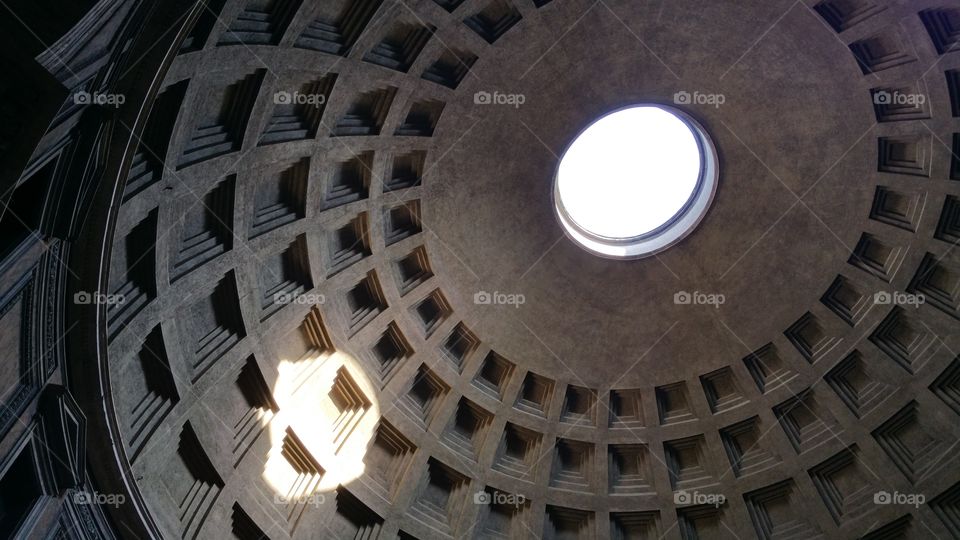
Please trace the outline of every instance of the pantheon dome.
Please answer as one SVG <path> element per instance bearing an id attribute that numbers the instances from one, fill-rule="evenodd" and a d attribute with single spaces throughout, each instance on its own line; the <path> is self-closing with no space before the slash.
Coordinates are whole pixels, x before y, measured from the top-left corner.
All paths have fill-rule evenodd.
<path id="1" fill-rule="evenodd" d="M 960 539 L 960 0 L 2 0 L 0 46 L 0 539 L 662 539 L 667 540 Z"/>

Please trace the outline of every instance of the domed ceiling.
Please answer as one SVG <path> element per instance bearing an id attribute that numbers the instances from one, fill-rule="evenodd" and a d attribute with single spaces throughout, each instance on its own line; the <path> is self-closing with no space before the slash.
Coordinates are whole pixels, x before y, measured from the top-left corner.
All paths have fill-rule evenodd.
<path id="1" fill-rule="evenodd" d="M 107 314 L 112 401 L 130 466 L 158 529 L 167 537 L 312 538 L 958 538 L 960 407 L 960 254 L 960 160 L 953 152 L 960 142 L 960 8 L 955 2 L 858 0 L 721 2 L 585 0 L 219 1 L 198 14 L 167 74 L 129 168 L 110 257 L 110 292 L 126 299 Z M 711 208 L 692 235 L 655 256 L 628 261 L 597 258 L 565 236 L 550 198 L 559 157 L 577 134 L 608 111 L 635 104 L 669 104 L 696 118 L 716 144 L 721 178 Z"/>

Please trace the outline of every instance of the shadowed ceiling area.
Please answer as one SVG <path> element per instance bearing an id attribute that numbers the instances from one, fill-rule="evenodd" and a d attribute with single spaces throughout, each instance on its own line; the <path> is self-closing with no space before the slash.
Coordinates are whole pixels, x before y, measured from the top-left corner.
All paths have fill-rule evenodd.
<path id="1" fill-rule="evenodd" d="M 0 418 L 0 537 L 299 539 L 303 538 L 866 539 L 960 538 L 960 156 L 960 3 L 954 0 L 762 0 L 706 2 L 653 0 L 177 0 L 166 3 L 102 0 L 65 10 L 54 0 L 6 5 L 0 108 L 9 127 L 1 127 L 0 343 L 11 353 L 2 368 L 4 411 Z M 688 235 L 652 255 L 630 261 L 598 257 L 570 238 L 556 215 L 554 192 L 559 159 L 583 130 L 608 113 L 638 104 L 674 109 L 708 135 L 719 180 L 707 211 Z"/>

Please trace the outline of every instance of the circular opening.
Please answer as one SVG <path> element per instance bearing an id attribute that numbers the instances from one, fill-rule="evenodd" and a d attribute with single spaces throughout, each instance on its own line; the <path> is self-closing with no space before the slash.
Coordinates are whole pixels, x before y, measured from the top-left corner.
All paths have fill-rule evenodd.
<path id="1" fill-rule="evenodd" d="M 556 175 L 554 197 L 558 216 L 568 235 L 588 250 L 598 255 L 615 258 L 638 258 L 656 253 L 678 242 L 698 224 L 708 209 L 717 185 L 716 157 L 714 147 L 701 126 L 682 111 L 658 105 L 628 107 L 603 116 L 580 133 L 562 156 Z"/>

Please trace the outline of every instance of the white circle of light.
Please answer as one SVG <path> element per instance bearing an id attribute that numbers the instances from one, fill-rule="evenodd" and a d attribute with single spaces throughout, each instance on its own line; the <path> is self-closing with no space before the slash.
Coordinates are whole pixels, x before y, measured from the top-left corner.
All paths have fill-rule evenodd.
<path id="1" fill-rule="evenodd" d="M 585 129 L 566 150 L 558 166 L 554 196 L 558 216 L 569 236 L 595 254 L 615 258 L 638 258 L 661 251 L 683 238 L 699 223 L 709 206 L 715 191 L 717 176 L 715 150 L 700 125 L 680 110 L 651 105 L 625 108 L 604 116 Z"/>

